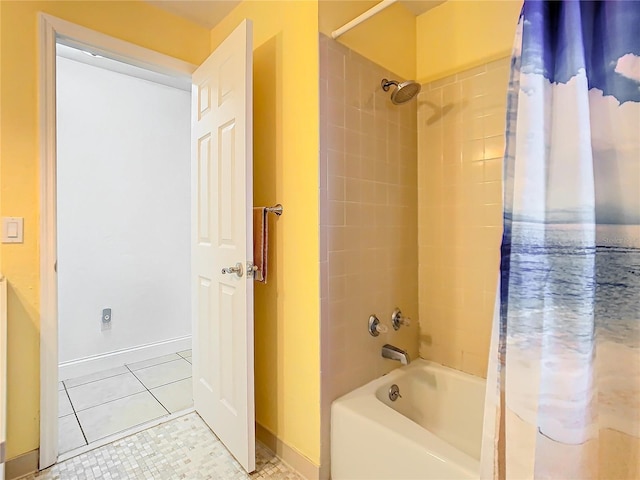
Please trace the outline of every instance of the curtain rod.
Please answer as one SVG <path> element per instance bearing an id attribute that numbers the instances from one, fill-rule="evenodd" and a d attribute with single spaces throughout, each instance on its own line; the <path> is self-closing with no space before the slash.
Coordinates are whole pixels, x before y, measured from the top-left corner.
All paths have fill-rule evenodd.
<path id="1" fill-rule="evenodd" d="M 331 33 L 332 38 L 336 39 L 340 36 L 381 11 L 386 8 L 395 3 L 398 0 L 384 0 L 379 3 L 344 25 Z"/>

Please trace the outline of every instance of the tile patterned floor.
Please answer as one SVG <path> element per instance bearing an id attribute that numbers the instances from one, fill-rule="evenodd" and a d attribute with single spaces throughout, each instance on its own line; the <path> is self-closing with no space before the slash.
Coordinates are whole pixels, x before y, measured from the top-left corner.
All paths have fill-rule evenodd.
<path id="1" fill-rule="evenodd" d="M 69 480 L 81 479 L 92 480 L 149 479 L 158 480 L 167 479 L 202 480 L 209 479 L 232 480 L 248 479 L 257 480 L 265 479 L 302 480 L 304 479 L 283 463 L 261 444 L 256 443 L 256 472 L 250 475 L 246 474 L 220 441 L 203 422 L 197 414 L 192 413 L 173 420 L 67 460 L 37 474 L 25 477 L 24 480 Z"/>
<path id="2" fill-rule="evenodd" d="M 193 406 L 191 379 L 191 349 L 180 352 L 135 363 L 82 377 L 65 380 L 59 383 L 59 450 L 62 454 L 122 431 L 161 417 L 189 408 Z"/>

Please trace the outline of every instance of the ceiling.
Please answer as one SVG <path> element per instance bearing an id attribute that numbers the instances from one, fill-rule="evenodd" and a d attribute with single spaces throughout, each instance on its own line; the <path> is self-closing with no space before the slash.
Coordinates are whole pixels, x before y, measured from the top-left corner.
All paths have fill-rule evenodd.
<path id="1" fill-rule="evenodd" d="M 146 2 L 178 16 L 182 17 L 205 28 L 210 29 L 214 27 L 238 5 L 242 2 L 239 0 L 146 0 Z"/>
<path id="2" fill-rule="evenodd" d="M 212 29 L 242 1 L 240 0 L 145 0 L 149 3 L 171 13 L 179 16 L 208 29 Z M 438 5 L 444 2 L 444 0 L 400 0 L 399 2 L 411 12 L 417 16 Z M 351 9 L 345 9 L 345 17 L 343 23 L 346 23 L 379 2 L 378 1 L 360 0 L 356 3 L 358 4 L 357 12 L 354 16 L 349 10 Z M 323 1 L 340 1 L 338 0 L 320 0 Z M 300 0 L 289 0 L 292 1 L 302 1 Z"/>

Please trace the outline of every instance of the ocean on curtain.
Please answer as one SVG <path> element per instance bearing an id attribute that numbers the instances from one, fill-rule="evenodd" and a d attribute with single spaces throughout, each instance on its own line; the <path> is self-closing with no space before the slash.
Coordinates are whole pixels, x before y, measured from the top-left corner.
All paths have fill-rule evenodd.
<path id="1" fill-rule="evenodd" d="M 489 363 L 482 458 L 482 478 L 517 479 L 640 479 L 640 1 L 524 1 L 514 47 L 508 103 L 504 182 L 504 226 L 500 283 Z"/>

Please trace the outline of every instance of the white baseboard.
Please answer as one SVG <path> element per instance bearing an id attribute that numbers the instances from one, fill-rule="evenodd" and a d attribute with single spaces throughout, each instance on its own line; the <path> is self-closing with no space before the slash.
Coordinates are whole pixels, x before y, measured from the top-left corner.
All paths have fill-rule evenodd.
<path id="1" fill-rule="evenodd" d="M 192 340 L 191 335 L 181 337 L 106 353 L 66 362 L 59 363 L 59 380 L 63 380 L 78 377 L 95 373 L 127 364 L 144 360 L 185 350 L 190 349 L 192 345 Z"/>

